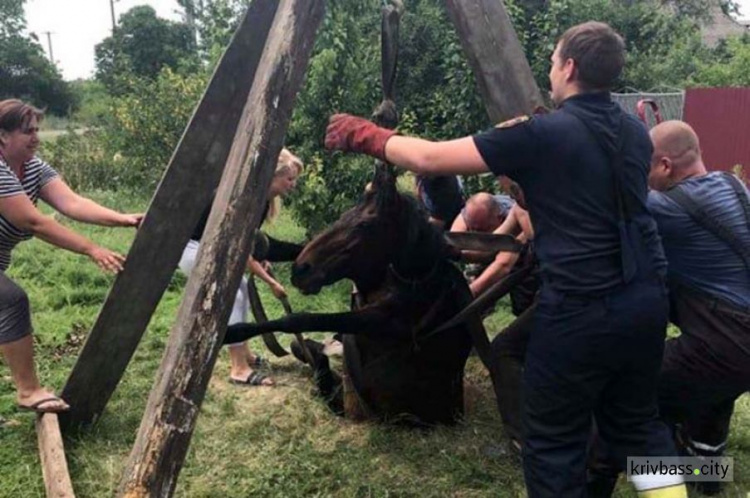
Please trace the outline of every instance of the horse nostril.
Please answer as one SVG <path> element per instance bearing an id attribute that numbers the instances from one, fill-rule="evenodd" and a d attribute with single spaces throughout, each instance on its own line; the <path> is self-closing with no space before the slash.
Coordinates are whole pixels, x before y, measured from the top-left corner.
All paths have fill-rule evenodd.
<path id="1" fill-rule="evenodd" d="M 309 263 L 303 263 L 301 264 L 294 264 L 292 267 L 292 278 L 298 279 L 303 277 L 310 272 L 311 266 Z"/>

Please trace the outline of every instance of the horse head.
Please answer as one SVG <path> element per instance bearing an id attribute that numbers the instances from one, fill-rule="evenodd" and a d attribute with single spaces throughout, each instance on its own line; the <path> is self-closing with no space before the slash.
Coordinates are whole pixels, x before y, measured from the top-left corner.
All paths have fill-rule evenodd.
<path id="1" fill-rule="evenodd" d="M 414 244 L 418 238 L 415 234 L 424 229 L 431 230 L 425 216 L 413 200 L 398 192 L 394 173 L 391 168 L 381 165 L 376 170 L 375 177 L 358 204 L 346 212 L 330 227 L 307 244 L 292 267 L 292 283 L 304 293 L 317 293 L 322 287 L 346 278 L 353 280 L 362 291 L 377 288 L 383 281 L 390 265 L 400 259 L 404 249 Z"/>

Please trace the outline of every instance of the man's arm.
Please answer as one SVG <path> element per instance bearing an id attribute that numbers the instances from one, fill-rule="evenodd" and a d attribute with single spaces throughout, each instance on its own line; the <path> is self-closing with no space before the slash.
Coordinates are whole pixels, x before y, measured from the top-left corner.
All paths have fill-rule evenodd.
<path id="1" fill-rule="evenodd" d="M 451 227 L 450 232 L 464 232 L 469 231 L 462 213 L 459 214 L 455 219 Z"/>
<path id="2" fill-rule="evenodd" d="M 389 162 L 420 175 L 467 175 L 485 173 L 489 172 L 488 168 L 475 145 L 472 136 L 443 142 L 434 142 L 418 138 L 400 136 L 396 135 L 387 140 L 385 147 L 385 158 Z"/>
<path id="3" fill-rule="evenodd" d="M 475 297 L 480 295 L 510 272 L 519 258 L 519 253 L 509 252 L 500 252 L 492 263 L 486 268 L 484 272 L 469 285 L 472 293 Z"/>

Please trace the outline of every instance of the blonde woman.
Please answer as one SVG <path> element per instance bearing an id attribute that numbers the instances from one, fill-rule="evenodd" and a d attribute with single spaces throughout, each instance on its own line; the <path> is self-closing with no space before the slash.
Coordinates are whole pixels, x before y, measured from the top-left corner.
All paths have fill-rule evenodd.
<path id="1" fill-rule="evenodd" d="M 271 221 L 278 215 L 280 207 L 280 199 L 292 191 L 303 168 L 303 163 L 287 149 L 283 149 L 279 156 L 276 169 L 268 193 L 269 200 L 263 215 L 263 221 Z M 230 372 L 229 381 L 234 384 L 252 386 L 274 386 L 274 380 L 258 371 L 265 363 L 265 359 L 251 351 L 245 342 L 228 345 L 230 361 Z M 188 275 L 194 266 L 200 243 L 211 209 L 211 203 L 204 211 L 179 262 L 179 268 Z M 286 297 L 285 288 L 267 272 L 267 265 L 251 257 L 248 258 L 247 269 L 266 283 L 277 298 Z M 243 277 L 240 287 L 236 294 L 228 325 L 246 321 L 249 308 L 249 299 L 247 293 L 247 278 Z M 296 245 L 269 238 L 268 260 L 293 260 L 301 248 Z"/>

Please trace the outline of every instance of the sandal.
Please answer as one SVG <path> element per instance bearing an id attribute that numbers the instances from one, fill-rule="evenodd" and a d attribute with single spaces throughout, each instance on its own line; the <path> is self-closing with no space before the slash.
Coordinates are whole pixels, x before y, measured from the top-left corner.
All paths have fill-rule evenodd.
<path id="1" fill-rule="evenodd" d="M 45 409 L 44 405 L 55 402 L 63 402 L 65 401 L 56 396 L 51 396 L 42 399 L 30 405 L 17 404 L 18 409 L 22 410 L 31 411 L 38 413 L 58 413 L 67 411 L 71 408 L 68 407 L 62 408 Z"/>
<path id="2" fill-rule="evenodd" d="M 258 386 L 263 386 L 270 387 L 274 384 L 264 384 L 264 380 L 269 379 L 269 377 L 257 371 L 253 371 L 246 379 L 235 379 L 230 377 L 229 382 L 235 385 Z"/>

